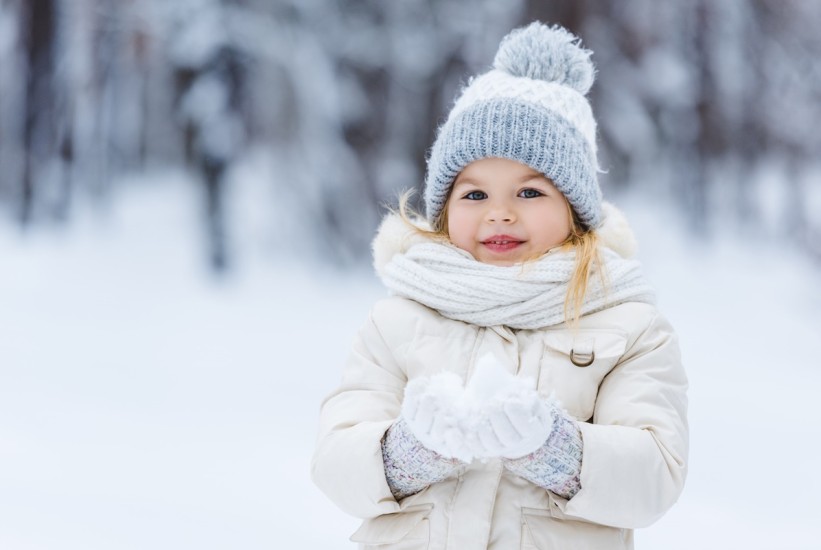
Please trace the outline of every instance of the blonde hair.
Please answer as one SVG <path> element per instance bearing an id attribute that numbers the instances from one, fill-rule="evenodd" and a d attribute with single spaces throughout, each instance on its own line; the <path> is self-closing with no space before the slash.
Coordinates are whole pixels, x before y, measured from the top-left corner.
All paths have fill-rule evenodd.
<path id="1" fill-rule="evenodd" d="M 602 289 L 606 290 L 608 283 L 606 274 L 599 250 L 599 237 L 595 230 L 584 226 L 568 202 L 567 207 L 570 212 L 572 221 L 570 234 L 561 246 L 562 251 L 576 250 L 574 269 L 569 282 L 564 305 L 564 312 L 565 322 L 572 326 L 576 325 L 581 315 L 581 311 L 588 288 L 591 276 L 594 272 L 599 277 Z"/>
<path id="2" fill-rule="evenodd" d="M 572 221 L 570 233 L 564 242 L 559 246 L 562 251 L 576 251 L 574 270 L 569 281 L 564 304 L 564 320 L 569 325 L 575 328 L 581 316 L 581 311 L 592 274 L 598 275 L 604 290 L 607 286 L 607 279 L 599 250 L 599 237 L 595 230 L 585 227 L 570 204 L 566 202 L 570 217 Z M 409 204 L 414 194 L 414 189 L 404 191 L 399 197 L 398 209 L 393 210 L 413 231 L 422 236 L 441 242 L 450 242 L 447 214 L 450 194 L 440 213 L 430 224 L 430 228 L 420 225 L 420 220 L 424 220 L 424 216 L 414 210 Z M 525 261 L 535 261 L 537 257 Z"/>
<path id="3" fill-rule="evenodd" d="M 451 241 L 447 229 L 448 224 L 447 215 L 447 209 L 451 197 L 449 196 L 439 215 L 430 224 L 430 228 L 425 227 L 419 223 L 426 218 L 410 206 L 410 202 L 415 192 L 412 188 L 400 193 L 397 210 L 391 209 L 391 211 L 399 215 L 402 220 L 412 229 L 418 234 L 431 239 L 439 241 Z"/>

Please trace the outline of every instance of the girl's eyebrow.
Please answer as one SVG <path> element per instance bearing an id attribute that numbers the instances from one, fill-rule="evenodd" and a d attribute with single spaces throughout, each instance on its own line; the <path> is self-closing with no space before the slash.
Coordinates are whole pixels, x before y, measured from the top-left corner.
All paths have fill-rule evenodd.
<path id="1" fill-rule="evenodd" d="M 547 182 L 547 178 L 542 174 L 538 172 L 535 172 L 524 175 L 519 180 L 520 183 L 528 182 L 537 179 L 543 182 Z"/>
<path id="2" fill-rule="evenodd" d="M 454 188 L 457 186 L 465 184 L 474 185 L 474 186 L 478 185 L 475 181 L 469 178 L 466 178 L 462 179 L 458 179 L 454 182 L 453 186 Z"/>
<path id="3" fill-rule="evenodd" d="M 518 178 L 518 183 L 523 183 L 528 182 L 534 180 L 540 180 L 540 182 L 547 183 L 548 179 L 542 174 L 537 172 L 533 172 L 524 175 Z M 481 181 L 477 182 L 477 181 L 470 177 L 466 177 L 462 179 L 457 178 L 454 182 L 453 187 L 462 184 L 480 185 Z"/>
<path id="4" fill-rule="evenodd" d="M 541 189 L 550 189 L 550 181 L 546 178 L 540 175 L 536 175 L 534 176 L 520 179 L 517 186 L 529 186 L 538 187 Z"/>

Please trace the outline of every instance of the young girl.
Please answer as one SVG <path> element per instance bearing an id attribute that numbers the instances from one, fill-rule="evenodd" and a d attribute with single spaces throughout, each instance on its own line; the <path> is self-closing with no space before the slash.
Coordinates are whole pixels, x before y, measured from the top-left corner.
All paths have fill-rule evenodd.
<path id="1" fill-rule="evenodd" d="M 634 528 L 652 524 L 677 500 L 685 480 L 687 454 L 686 381 L 674 331 L 653 305 L 653 293 L 632 256 L 635 242 L 621 214 L 602 201 L 597 179 L 595 124 L 586 96 L 595 75 L 588 51 L 565 29 L 534 23 L 505 37 L 491 70 L 469 82 L 437 136 L 428 161 L 425 196 L 428 226 L 411 220 L 405 209 L 386 218 L 374 242 L 375 267 L 394 296 L 378 302 L 356 340 L 339 388 L 323 402 L 312 472 L 316 484 L 343 510 L 366 520 L 350 539 L 372 549 L 632 549 Z"/>

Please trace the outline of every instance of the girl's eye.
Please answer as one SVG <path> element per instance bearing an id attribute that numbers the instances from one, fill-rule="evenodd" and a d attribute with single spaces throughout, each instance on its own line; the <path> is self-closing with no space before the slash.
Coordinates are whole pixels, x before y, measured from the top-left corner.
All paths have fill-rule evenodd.
<path id="1" fill-rule="evenodd" d="M 487 198 L 487 196 L 484 192 L 480 191 L 471 191 L 464 196 L 464 198 L 471 200 L 481 200 Z"/>
<path id="2" fill-rule="evenodd" d="M 543 195 L 543 193 L 538 190 L 531 188 L 521 190 L 519 195 L 523 198 L 535 198 Z"/>

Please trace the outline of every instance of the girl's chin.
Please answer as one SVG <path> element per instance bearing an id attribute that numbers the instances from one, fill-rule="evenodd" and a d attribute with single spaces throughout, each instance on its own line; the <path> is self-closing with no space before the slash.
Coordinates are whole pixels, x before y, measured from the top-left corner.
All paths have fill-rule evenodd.
<path id="1" fill-rule="evenodd" d="M 482 263 L 503 267 L 507 267 L 523 263 L 529 259 L 527 257 L 518 255 L 512 255 L 509 257 L 504 258 L 496 257 L 489 257 L 486 255 L 475 256 L 473 257 Z"/>
<path id="2" fill-rule="evenodd" d="M 530 256 L 526 246 L 520 244 L 517 246 L 511 246 L 505 247 L 481 245 L 472 255 L 480 262 L 503 267 L 512 266 L 526 261 Z"/>
<path id="3" fill-rule="evenodd" d="M 523 261 L 501 260 L 479 260 L 484 263 L 501 267 L 509 267 L 517 264 Z"/>
<path id="4" fill-rule="evenodd" d="M 545 252 L 537 252 L 529 251 L 529 253 L 517 251 L 519 253 L 502 256 L 497 254 L 472 254 L 475 259 L 482 263 L 503 267 L 508 267 L 525 263 L 538 259 L 549 251 Z"/>

